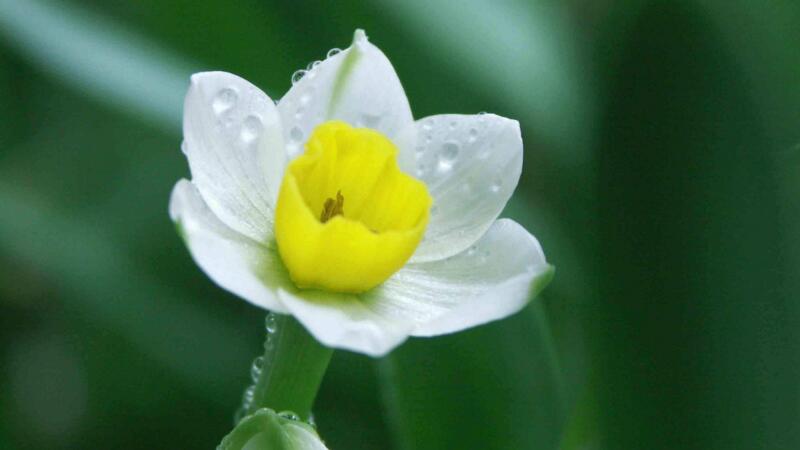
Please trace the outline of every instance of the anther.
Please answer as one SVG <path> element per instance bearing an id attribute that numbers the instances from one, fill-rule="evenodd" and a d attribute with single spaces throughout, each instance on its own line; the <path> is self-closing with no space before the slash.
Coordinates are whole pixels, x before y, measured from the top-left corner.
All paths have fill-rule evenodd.
<path id="1" fill-rule="evenodd" d="M 328 198 L 324 203 L 323 209 L 321 214 L 320 221 L 323 223 L 325 223 L 332 218 L 338 215 L 343 215 L 343 206 L 344 198 L 339 190 L 336 195 L 336 201 L 332 198 Z"/>

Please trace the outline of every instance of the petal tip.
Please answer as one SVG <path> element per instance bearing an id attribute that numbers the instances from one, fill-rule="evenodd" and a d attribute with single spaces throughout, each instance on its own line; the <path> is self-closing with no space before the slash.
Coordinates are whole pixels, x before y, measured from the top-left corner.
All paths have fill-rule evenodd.
<path id="1" fill-rule="evenodd" d="M 363 43 L 368 41 L 368 38 L 366 34 L 364 29 L 359 28 L 354 31 L 353 42 L 353 44 L 358 44 Z"/>
<path id="2" fill-rule="evenodd" d="M 535 276 L 531 283 L 530 294 L 531 299 L 538 295 L 540 293 L 550 284 L 553 279 L 555 275 L 556 270 L 555 265 L 547 264 L 546 268 L 539 274 Z"/>
<path id="3" fill-rule="evenodd" d="M 168 208 L 169 217 L 173 222 L 178 223 L 181 213 L 181 201 L 180 197 L 183 190 L 188 188 L 186 185 L 191 182 L 185 179 L 180 179 L 175 185 L 172 190 L 170 197 Z"/>
<path id="4" fill-rule="evenodd" d="M 213 72 L 199 72 L 192 74 L 190 77 L 190 86 L 197 86 L 207 78 L 209 77 L 209 75 L 215 73 Z"/>

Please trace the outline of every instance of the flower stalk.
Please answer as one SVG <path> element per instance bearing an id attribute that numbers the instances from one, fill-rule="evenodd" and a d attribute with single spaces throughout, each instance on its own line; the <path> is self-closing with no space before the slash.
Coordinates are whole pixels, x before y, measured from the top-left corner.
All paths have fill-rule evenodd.
<path id="1" fill-rule="evenodd" d="M 269 313 L 266 320 L 267 337 L 265 341 L 263 358 L 260 363 L 254 363 L 253 376 L 255 384 L 248 390 L 243 412 L 248 415 L 262 408 L 269 408 L 275 411 L 290 411 L 297 415 L 300 420 L 308 421 L 311 415 L 314 400 L 334 350 L 318 343 L 293 316 Z"/>

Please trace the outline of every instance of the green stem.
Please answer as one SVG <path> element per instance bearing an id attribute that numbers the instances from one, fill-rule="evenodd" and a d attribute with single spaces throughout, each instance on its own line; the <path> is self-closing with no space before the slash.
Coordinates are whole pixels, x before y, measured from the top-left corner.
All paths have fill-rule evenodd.
<path id="1" fill-rule="evenodd" d="M 314 400 L 332 355 L 333 350 L 318 343 L 293 316 L 272 314 L 267 319 L 267 338 L 265 345 L 263 368 L 255 381 L 252 401 L 247 408 L 247 414 L 251 414 L 257 410 L 266 407 L 276 411 L 291 411 L 298 415 L 301 420 L 308 421 Z"/>

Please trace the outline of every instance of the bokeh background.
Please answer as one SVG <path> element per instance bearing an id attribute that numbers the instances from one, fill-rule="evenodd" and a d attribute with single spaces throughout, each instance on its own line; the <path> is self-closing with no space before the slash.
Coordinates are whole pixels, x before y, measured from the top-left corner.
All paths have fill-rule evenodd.
<path id="1" fill-rule="evenodd" d="M 264 313 L 214 286 L 194 265 L 167 216 L 168 193 L 176 180 L 189 174 L 179 147 L 182 100 L 191 72 L 214 69 L 238 73 L 277 99 L 290 87 L 290 75 L 335 47 L 346 47 L 358 26 L 390 57 L 404 85 L 416 117 L 445 112 L 494 112 L 522 122 L 526 162 L 518 190 L 504 214 L 521 222 L 540 239 L 558 274 L 543 295 L 515 317 L 453 336 L 411 340 L 383 360 L 337 351 L 318 397 L 316 415 L 319 431 L 332 449 L 561 449 L 799 449 L 800 443 L 800 2 L 789 0 L 501 0 L 257 1 L 0 0 L 0 449 L 213 448 L 228 431 L 262 341 Z"/>

